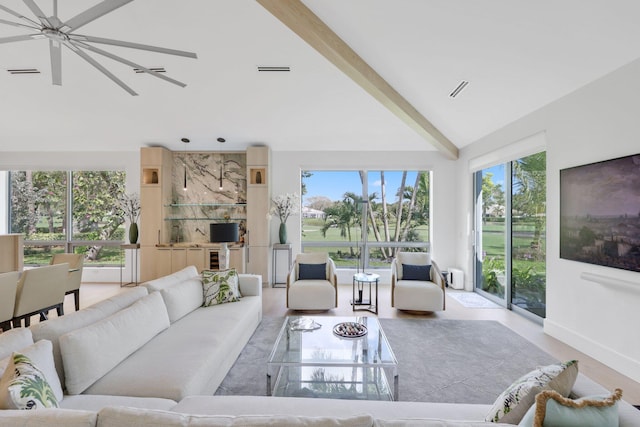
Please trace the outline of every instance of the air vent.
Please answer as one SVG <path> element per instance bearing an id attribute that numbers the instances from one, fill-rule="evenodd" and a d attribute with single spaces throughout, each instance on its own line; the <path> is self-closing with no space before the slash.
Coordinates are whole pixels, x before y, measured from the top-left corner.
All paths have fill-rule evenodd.
<path id="1" fill-rule="evenodd" d="M 468 81 L 464 81 L 464 80 L 460 82 L 460 84 L 448 95 L 452 98 L 455 98 L 469 83 Z"/>
<path id="2" fill-rule="evenodd" d="M 288 66 L 258 66 L 257 69 L 260 72 L 288 72 L 290 71 L 290 67 Z"/>
<path id="3" fill-rule="evenodd" d="M 10 69 L 6 70 L 11 74 L 13 75 L 30 74 L 39 74 L 41 73 L 38 69 L 34 68 L 27 68 L 23 69 Z"/>
<path id="4" fill-rule="evenodd" d="M 166 69 L 163 67 L 150 67 L 149 70 L 159 73 L 166 73 Z M 135 68 L 133 69 L 135 73 L 144 73 L 147 72 L 143 70 L 138 68 Z"/>

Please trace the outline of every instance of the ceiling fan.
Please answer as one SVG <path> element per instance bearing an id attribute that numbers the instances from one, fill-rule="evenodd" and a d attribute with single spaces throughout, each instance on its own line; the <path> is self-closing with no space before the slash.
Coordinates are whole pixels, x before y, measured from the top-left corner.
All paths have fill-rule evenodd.
<path id="1" fill-rule="evenodd" d="M 20 19 L 20 23 L 1 19 L 0 23 L 17 27 L 29 29 L 36 32 L 31 34 L 19 35 L 0 38 L 0 44 L 37 39 L 48 39 L 50 51 L 52 76 L 52 84 L 57 85 L 62 85 L 62 45 L 78 55 L 130 94 L 136 96 L 136 92 L 85 52 L 90 51 L 135 68 L 154 76 L 182 87 L 187 85 L 145 67 L 96 47 L 93 43 L 124 47 L 192 58 L 198 58 L 195 53 L 141 44 L 79 34 L 75 32 L 85 25 L 134 0 L 104 0 L 90 8 L 63 22 L 58 16 L 58 0 L 53 0 L 53 15 L 47 17 L 40 7 L 32 0 L 22 0 L 36 17 L 37 21 L 25 16 L 0 4 L 0 9 Z"/>

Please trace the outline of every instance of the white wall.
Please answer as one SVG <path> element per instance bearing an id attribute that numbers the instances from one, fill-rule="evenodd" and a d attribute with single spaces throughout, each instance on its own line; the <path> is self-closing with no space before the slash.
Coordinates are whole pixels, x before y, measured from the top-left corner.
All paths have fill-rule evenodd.
<path id="1" fill-rule="evenodd" d="M 3 152 L 0 158 L 0 170 L 126 170 L 126 184 L 127 192 L 139 192 L 140 171 L 139 166 L 139 150 L 128 152 L 7 152 Z M 98 268 L 84 267 L 82 282 L 120 282 L 120 268 Z M 123 277 L 128 283 L 132 267 L 128 253 L 125 260 L 125 268 L 123 272 Z M 2 200 L 6 200 L 5 196 Z"/>
<path id="2" fill-rule="evenodd" d="M 338 152 L 281 151 L 272 153 L 271 180 L 272 195 L 300 192 L 300 170 L 433 170 L 432 189 L 432 233 L 431 246 L 433 257 L 443 269 L 452 265 L 456 261 L 454 236 L 455 222 L 451 220 L 451 215 L 455 210 L 455 194 L 457 190 L 455 162 L 446 159 L 435 151 L 415 152 Z M 289 242 L 292 243 L 294 256 L 301 251 L 300 230 L 300 216 L 289 218 L 287 225 Z M 279 221 L 271 220 L 271 241 L 277 241 Z"/>
<path id="3" fill-rule="evenodd" d="M 468 223 L 472 210 L 472 179 L 468 164 L 469 160 L 539 132 L 545 131 L 547 142 L 547 318 L 544 323 L 545 332 L 575 347 L 637 381 L 640 381 L 640 341 L 635 328 L 640 322 L 640 273 L 633 272 L 559 259 L 559 169 L 640 153 L 638 118 L 640 111 L 640 81 L 637 77 L 640 73 L 640 61 L 636 61 L 597 81 L 519 120 L 463 149 L 457 167 L 459 177 L 457 222 L 458 232 L 457 246 L 458 262 L 465 267 L 465 272 L 470 278 L 472 255 Z M 633 286 L 613 288 L 581 279 L 582 272 L 599 274 L 610 278 L 632 282 Z"/>

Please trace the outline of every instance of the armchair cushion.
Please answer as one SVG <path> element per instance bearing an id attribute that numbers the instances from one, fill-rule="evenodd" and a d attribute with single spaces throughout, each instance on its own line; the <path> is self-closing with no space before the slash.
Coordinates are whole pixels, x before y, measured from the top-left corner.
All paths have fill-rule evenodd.
<path id="1" fill-rule="evenodd" d="M 403 274 L 402 280 L 430 281 L 431 279 L 430 270 L 431 272 L 431 265 L 422 265 L 402 264 L 402 268 Z"/>
<path id="2" fill-rule="evenodd" d="M 298 280 L 326 280 L 326 263 L 320 264 L 304 264 L 300 263 L 299 266 Z"/>

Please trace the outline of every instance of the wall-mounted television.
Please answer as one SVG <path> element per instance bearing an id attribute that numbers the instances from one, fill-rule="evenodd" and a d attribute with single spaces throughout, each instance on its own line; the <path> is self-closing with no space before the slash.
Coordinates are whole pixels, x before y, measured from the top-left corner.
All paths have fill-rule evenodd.
<path id="1" fill-rule="evenodd" d="M 640 154 L 628 156 L 560 170 L 560 257 L 564 259 L 640 272 Z"/>

